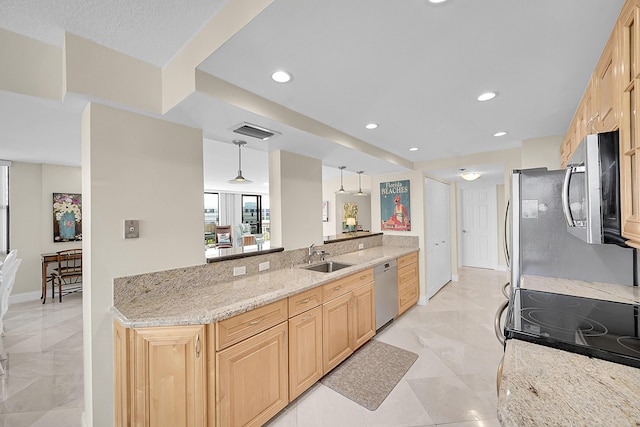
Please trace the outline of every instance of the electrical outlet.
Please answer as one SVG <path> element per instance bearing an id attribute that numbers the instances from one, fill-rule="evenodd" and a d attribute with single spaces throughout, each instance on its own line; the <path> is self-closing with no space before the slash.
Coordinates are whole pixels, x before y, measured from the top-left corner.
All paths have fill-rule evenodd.
<path id="1" fill-rule="evenodd" d="M 246 266 L 242 266 L 240 267 L 234 267 L 233 272 L 233 276 L 245 275 L 246 273 Z"/>
<path id="2" fill-rule="evenodd" d="M 270 267 L 270 262 L 268 261 L 264 262 L 259 264 L 259 271 L 261 271 L 268 270 Z"/>
<path id="3" fill-rule="evenodd" d="M 359 251 L 360 250 L 364 248 L 364 246 L 361 242 L 358 246 Z"/>

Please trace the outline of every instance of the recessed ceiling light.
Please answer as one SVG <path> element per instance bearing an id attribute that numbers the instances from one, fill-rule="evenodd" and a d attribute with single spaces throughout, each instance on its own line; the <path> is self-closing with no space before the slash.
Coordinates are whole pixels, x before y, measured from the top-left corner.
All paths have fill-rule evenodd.
<path id="1" fill-rule="evenodd" d="M 271 76 L 273 80 L 280 83 L 284 83 L 288 82 L 292 79 L 292 75 L 291 74 L 281 70 L 274 72 Z"/>
<path id="2" fill-rule="evenodd" d="M 507 134 L 507 132 L 505 131 L 501 131 L 494 133 L 494 136 L 497 137 L 503 136 Z"/>
<path id="3" fill-rule="evenodd" d="M 420 149 L 417 147 L 413 147 L 409 148 L 409 151 L 417 151 Z"/>
<path id="4" fill-rule="evenodd" d="M 378 124 L 374 123 L 367 123 L 369 124 L 365 125 L 365 128 L 370 130 L 372 129 L 376 129 L 378 126 Z"/>
<path id="5" fill-rule="evenodd" d="M 494 92 L 486 92 L 477 97 L 477 100 L 480 101 L 487 101 L 492 99 L 496 97 L 498 93 Z"/>
<path id="6" fill-rule="evenodd" d="M 438 4 L 446 2 L 448 0 L 428 0 L 430 3 L 434 4 Z"/>

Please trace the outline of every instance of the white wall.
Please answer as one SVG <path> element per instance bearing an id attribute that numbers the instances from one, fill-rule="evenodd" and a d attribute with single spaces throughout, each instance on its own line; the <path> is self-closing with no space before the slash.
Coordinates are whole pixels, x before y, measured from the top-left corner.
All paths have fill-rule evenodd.
<path id="1" fill-rule="evenodd" d="M 340 178 L 323 180 L 323 200 L 329 202 L 329 221 L 323 223 L 323 236 L 329 236 L 343 232 L 341 230 L 342 206 L 337 199 L 336 191 L 340 189 Z M 350 197 L 356 202 L 364 206 L 368 205 L 368 213 L 364 216 L 360 222 L 365 224 L 365 229 L 370 229 L 371 225 L 371 185 L 372 179 L 369 175 L 362 174 L 361 180 L 363 192 L 367 193 L 369 197 L 356 196 Z M 345 190 L 351 193 L 357 192 L 359 188 L 358 175 L 351 172 L 345 172 L 343 175 L 343 185 Z"/>
<path id="2" fill-rule="evenodd" d="M 39 298 L 41 290 L 41 254 L 67 249 L 81 247 L 81 242 L 53 242 L 52 194 L 56 192 L 81 193 L 81 168 L 73 167 L 17 162 L 13 162 L 10 168 L 10 248 L 18 250 L 18 257 L 23 260 L 17 275 L 11 300 L 19 301 Z"/>
<path id="3" fill-rule="evenodd" d="M 551 170 L 555 170 L 560 169 L 560 147 L 564 136 L 553 136 L 547 137 L 524 140 L 522 144 L 522 169 L 545 167 Z"/>
<path id="4" fill-rule="evenodd" d="M 203 152 L 201 131 L 97 104 L 90 104 L 82 115 L 82 184 L 84 217 L 83 232 L 83 247 L 85 260 L 83 306 L 84 327 L 85 425 L 113 426 L 113 318 L 110 312 L 113 299 L 113 278 L 204 263 L 203 232 Z M 123 239 L 123 219 L 140 219 L 140 239 Z"/>
<path id="5" fill-rule="evenodd" d="M 271 245 L 283 247 L 288 250 L 306 247 L 313 243 L 318 244 L 323 242 L 322 201 L 322 165 L 320 160 L 284 151 L 279 150 L 269 153 L 269 174 L 271 233 Z"/>

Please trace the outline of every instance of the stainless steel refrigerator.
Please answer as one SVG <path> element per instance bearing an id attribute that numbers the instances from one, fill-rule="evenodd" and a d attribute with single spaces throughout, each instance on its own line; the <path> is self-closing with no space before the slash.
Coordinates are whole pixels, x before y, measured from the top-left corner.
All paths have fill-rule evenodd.
<path id="1" fill-rule="evenodd" d="M 511 186 L 510 212 L 507 216 L 510 220 L 511 226 L 504 227 L 511 232 L 509 253 L 511 260 L 511 285 L 519 288 L 521 275 L 531 275 L 630 285 L 634 285 L 636 265 L 634 249 L 626 248 L 611 244 L 588 244 L 569 233 L 562 207 L 562 190 L 565 170 L 550 171 L 543 169 L 513 170 Z"/>

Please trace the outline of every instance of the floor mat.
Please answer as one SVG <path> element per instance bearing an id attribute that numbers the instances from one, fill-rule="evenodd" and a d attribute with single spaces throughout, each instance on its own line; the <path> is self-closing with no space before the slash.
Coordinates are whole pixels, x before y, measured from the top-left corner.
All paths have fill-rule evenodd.
<path id="1" fill-rule="evenodd" d="M 377 340 L 371 340 L 321 380 L 321 383 L 355 402 L 372 411 L 376 410 L 416 360 L 418 355 L 409 351 L 393 346 Z"/>

